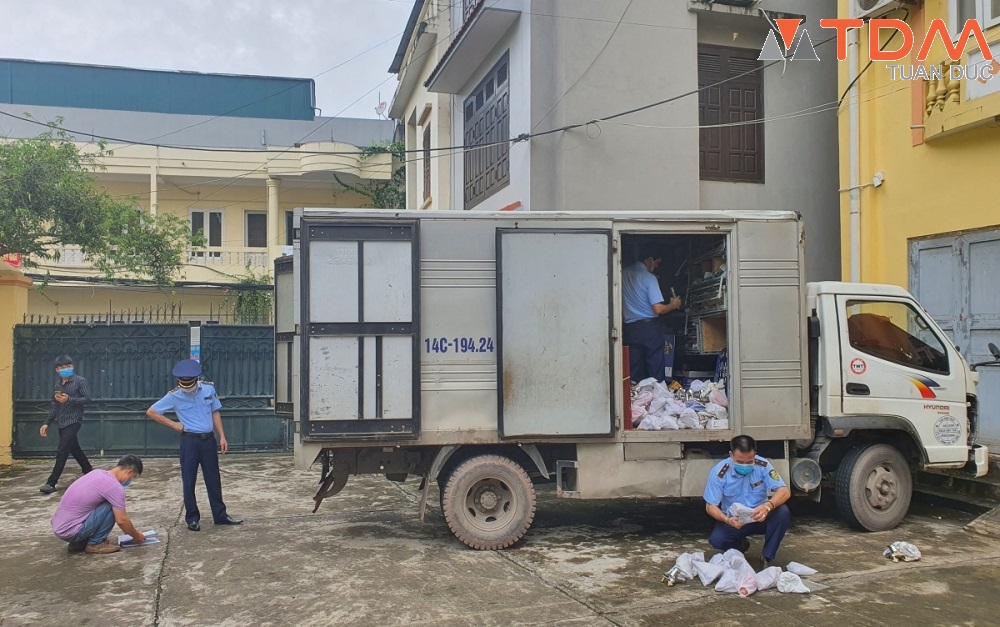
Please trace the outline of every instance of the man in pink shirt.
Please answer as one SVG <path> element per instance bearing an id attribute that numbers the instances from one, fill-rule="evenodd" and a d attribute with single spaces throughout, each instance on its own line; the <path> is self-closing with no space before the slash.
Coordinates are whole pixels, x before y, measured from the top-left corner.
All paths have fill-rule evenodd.
<path id="1" fill-rule="evenodd" d="M 69 551 L 97 554 L 115 553 L 121 548 L 116 544 L 110 543 L 107 538 L 115 523 L 138 543 L 146 541 L 144 535 L 137 530 L 126 513 L 125 488 L 135 478 L 141 475 L 143 468 L 142 460 L 137 456 L 130 454 L 124 456 L 112 470 L 93 470 L 70 485 L 66 490 L 51 521 L 52 530 L 57 537 L 69 543 Z"/>

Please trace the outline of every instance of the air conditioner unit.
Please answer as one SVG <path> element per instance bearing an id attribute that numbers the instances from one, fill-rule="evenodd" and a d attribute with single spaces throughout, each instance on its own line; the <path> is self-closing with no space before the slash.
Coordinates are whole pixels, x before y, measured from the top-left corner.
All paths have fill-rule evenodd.
<path id="1" fill-rule="evenodd" d="M 914 5 L 919 3 L 919 0 L 850 0 L 850 16 L 853 18 L 860 18 L 871 19 L 883 17 L 887 14 L 906 5 Z"/>

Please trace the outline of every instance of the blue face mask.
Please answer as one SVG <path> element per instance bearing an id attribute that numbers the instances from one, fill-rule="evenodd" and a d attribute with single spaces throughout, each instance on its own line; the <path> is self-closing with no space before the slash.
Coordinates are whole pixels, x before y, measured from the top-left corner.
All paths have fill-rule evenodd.
<path id="1" fill-rule="evenodd" d="M 123 488 L 128 487 L 132 482 L 132 480 L 130 479 L 128 480 L 122 484 Z"/>
<path id="2" fill-rule="evenodd" d="M 60 377 L 64 378 L 68 378 L 74 375 L 74 368 L 70 367 L 68 368 L 64 368 L 57 371 Z"/>
<path id="3" fill-rule="evenodd" d="M 736 473 L 742 476 L 747 476 L 752 472 L 753 468 L 753 464 L 746 464 L 734 463 L 734 469 Z"/>

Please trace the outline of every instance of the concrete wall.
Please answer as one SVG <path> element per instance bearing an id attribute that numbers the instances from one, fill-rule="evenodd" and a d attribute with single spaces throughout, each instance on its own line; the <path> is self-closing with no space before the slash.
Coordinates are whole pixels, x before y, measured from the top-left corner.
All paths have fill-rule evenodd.
<path id="1" fill-rule="evenodd" d="M 700 181 L 700 206 L 704 209 L 770 209 L 796 211 L 802 213 L 806 229 L 806 263 L 808 281 L 840 280 L 837 120 L 837 110 L 822 111 L 783 120 L 775 120 L 764 124 L 765 184 Z M 818 105 L 829 105 L 838 99 L 835 41 L 816 48 L 821 62 L 790 62 L 784 68 L 781 63 L 763 71 L 765 118 L 806 111 Z M 762 19 L 743 16 L 701 13 L 699 21 L 699 43 L 742 47 L 759 50 L 768 31 Z M 791 0 L 770 0 L 763 5 L 767 10 L 802 14 L 807 17 L 804 25 L 816 45 L 833 33 L 819 27 L 819 19 L 836 16 L 836 0 L 815 0 L 807 3 Z"/>
<path id="2" fill-rule="evenodd" d="M 28 293 L 31 283 L 30 279 L 26 279 L 20 271 L 13 269 L 0 261 L 0 302 L 5 303 L 0 309 L 0 465 L 9 465 L 13 462 L 11 453 L 13 430 L 13 326 L 19 323 L 26 310 Z"/>
<path id="3" fill-rule="evenodd" d="M 537 132 L 613 114 L 674 95 L 696 86 L 697 18 L 687 10 L 687 2 L 650 0 L 587 2 L 555 0 L 532 3 L 532 54 L 532 91 L 531 130 Z M 654 130 L 604 123 L 594 126 L 532 139 L 532 208 L 537 209 L 688 209 L 698 206 L 698 132 L 692 129 Z M 691 126 L 697 125 L 697 99 L 688 98 L 621 119 L 629 124 Z"/>

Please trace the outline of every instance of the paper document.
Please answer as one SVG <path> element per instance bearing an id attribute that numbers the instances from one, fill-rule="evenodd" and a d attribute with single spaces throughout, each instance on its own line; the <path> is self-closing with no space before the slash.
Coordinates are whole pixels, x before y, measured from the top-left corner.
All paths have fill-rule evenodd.
<path id="1" fill-rule="evenodd" d="M 150 530 L 142 533 L 145 537 L 145 542 L 141 544 L 134 542 L 131 536 L 123 534 L 118 536 L 118 543 L 120 547 L 143 546 L 151 544 L 159 543 L 160 541 L 157 536 L 155 530 Z"/>

